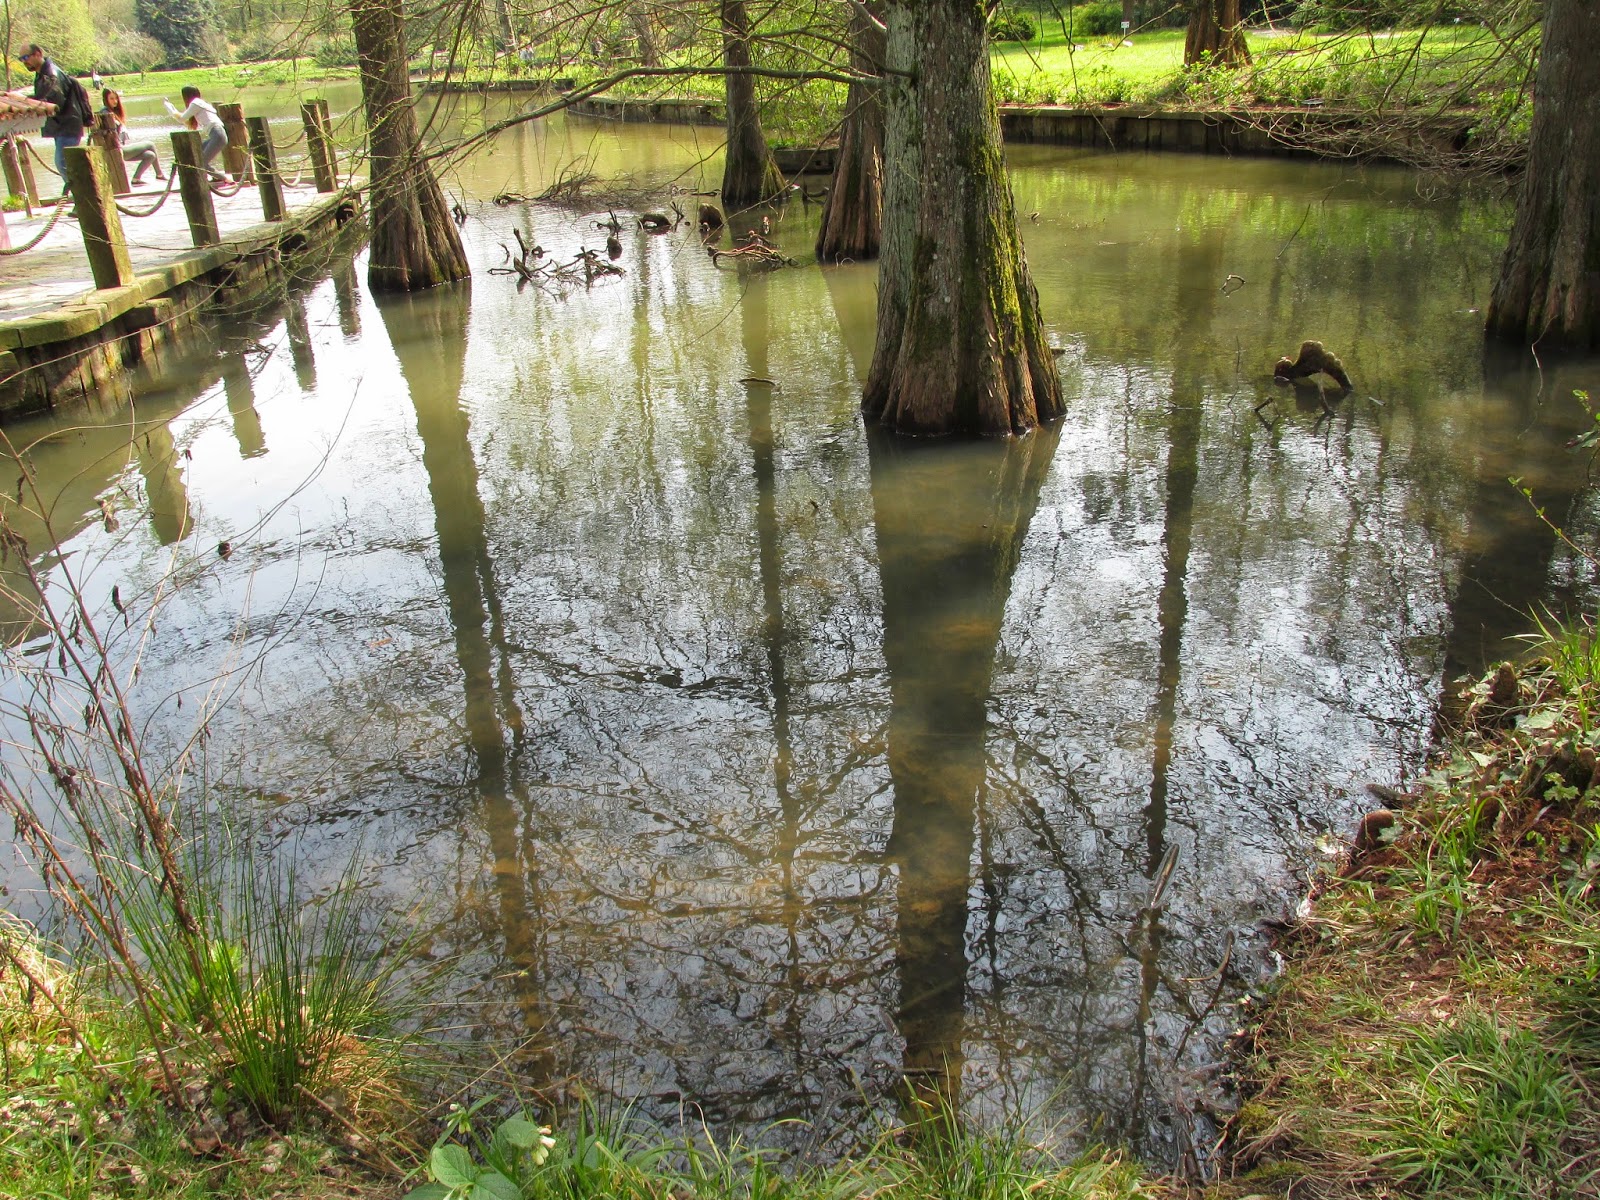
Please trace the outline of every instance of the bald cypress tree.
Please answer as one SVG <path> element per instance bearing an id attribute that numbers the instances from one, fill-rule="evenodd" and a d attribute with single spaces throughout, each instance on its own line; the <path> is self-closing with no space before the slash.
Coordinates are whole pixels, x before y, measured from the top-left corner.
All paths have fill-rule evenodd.
<path id="1" fill-rule="evenodd" d="M 883 234 L 880 261 L 877 341 L 863 401 L 865 415 L 900 432 L 926 434 L 1002 434 L 1026 430 L 1063 412 L 1060 385 L 1020 240 L 990 77 L 986 7 L 978 0 L 896 0 L 887 5 L 886 126 Z"/>
<path id="2" fill-rule="evenodd" d="M 410 90 L 401 0 L 351 0 L 352 29 L 357 47 L 369 143 L 371 228 L 368 280 L 374 291 L 412 291 L 467 277 L 469 270 L 460 238 L 433 172 L 422 152 Z"/>
<path id="3" fill-rule="evenodd" d="M 1534 112 L 1527 164 L 1512 230 L 1487 313 L 1487 332 L 1492 338 L 1555 349 L 1600 350 L 1600 89 L 1595 86 L 1590 57 L 1600 37 L 1600 6 L 1592 0 L 1545 0 L 1542 44 L 1534 92 Z"/>

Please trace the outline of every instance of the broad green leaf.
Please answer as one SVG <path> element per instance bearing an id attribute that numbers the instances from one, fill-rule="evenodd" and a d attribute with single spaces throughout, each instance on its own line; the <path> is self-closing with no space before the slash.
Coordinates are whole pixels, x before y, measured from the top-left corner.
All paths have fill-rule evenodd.
<path id="1" fill-rule="evenodd" d="M 440 1183 L 435 1183 L 421 1185 L 405 1195 L 401 1200 L 448 1200 L 451 1194 L 451 1189 Z"/>
<path id="2" fill-rule="evenodd" d="M 495 1133 L 495 1142 L 521 1150 L 530 1150 L 539 1143 L 540 1131 L 538 1126 L 522 1117 L 510 1117 L 501 1123 Z"/>
<path id="3" fill-rule="evenodd" d="M 474 1196 L 482 1196 L 492 1200 L 522 1200 L 521 1190 L 514 1182 L 499 1172 L 491 1169 L 486 1169 L 477 1179 L 474 1191 Z"/>
<path id="4" fill-rule="evenodd" d="M 1544 731 L 1554 728 L 1560 720 L 1560 713 L 1552 708 L 1547 708 L 1525 715 L 1519 720 L 1517 728 L 1521 731 Z"/>
<path id="5" fill-rule="evenodd" d="M 478 1178 L 479 1170 L 474 1164 L 469 1152 L 461 1146 L 450 1144 L 434 1147 L 430 1158 L 430 1171 L 435 1181 L 450 1189 L 459 1189 L 472 1185 Z"/>

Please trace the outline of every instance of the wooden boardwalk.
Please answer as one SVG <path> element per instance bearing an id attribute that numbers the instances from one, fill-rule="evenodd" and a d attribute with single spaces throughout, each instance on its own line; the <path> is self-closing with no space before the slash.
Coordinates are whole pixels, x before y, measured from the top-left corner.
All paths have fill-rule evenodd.
<path id="1" fill-rule="evenodd" d="M 95 290 L 78 221 L 64 213 L 46 238 L 37 247 L 18 255 L 0 258 L 0 324 L 53 311 Z M 147 217 L 121 216 L 132 266 L 137 275 L 157 270 L 194 249 L 182 200 L 175 185 L 157 212 Z M 264 221 L 258 189 L 249 184 L 231 196 L 212 195 L 223 248 Z M 26 244 L 48 223 L 54 211 L 52 206 L 27 219 L 21 212 L 5 214 L 12 245 Z M 308 177 L 297 186 L 283 189 L 291 223 L 296 213 L 322 199 Z M 147 182 L 138 192 L 120 199 L 120 205 L 136 211 L 148 210 L 162 195 L 167 184 Z"/>

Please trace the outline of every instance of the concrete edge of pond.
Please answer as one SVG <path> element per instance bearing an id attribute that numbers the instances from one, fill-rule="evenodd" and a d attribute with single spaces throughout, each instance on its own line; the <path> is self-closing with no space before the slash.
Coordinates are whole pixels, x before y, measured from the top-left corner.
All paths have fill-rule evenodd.
<path id="1" fill-rule="evenodd" d="M 298 262 L 322 248 L 350 226 L 364 221 L 359 186 L 347 186 L 277 221 L 262 222 L 231 235 L 217 245 L 180 253 L 153 270 L 142 272 L 128 286 L 87 291 L 54 310 L 0 322 L 0 421 L 86 403 L 117 391 L 125 373 L 162 344 L 216 310 L 262 300 L 268 286 Z"/>

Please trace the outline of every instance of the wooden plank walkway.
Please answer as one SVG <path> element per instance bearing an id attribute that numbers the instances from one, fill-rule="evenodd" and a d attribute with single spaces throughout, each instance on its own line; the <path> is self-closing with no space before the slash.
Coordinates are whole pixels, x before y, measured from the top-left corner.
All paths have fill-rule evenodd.
<path id="1" fill-rule="evenodd" d="M 0 259 L 0 324 L 53 311 L 95 290 L 82 235 L 76 220 L 64 214 L 43 242 L 25 253 Z M 158 212 L 146 217 L 121 217 L 134 272 L 141 275 L 158 269 L 194 249 L 182 200 L 175 185 Z M 212 196 L 224 249 L 233 238 L 263 223 L 261 199 L 255 186 L 244 186 L 232 197 Z M 50 219 L 54 207 L 37 211 L 31 220 L 16 212 L 6 214 L 12 245 L 26 244 Z M 308 175 L 297 187 L 284 187 L 288 221 L 321 199 Z M 120 204 L 136 210 L 148 209 L 162 194 L 166 183 L 147 184 L 133 195 L 121 198 Z"/>

